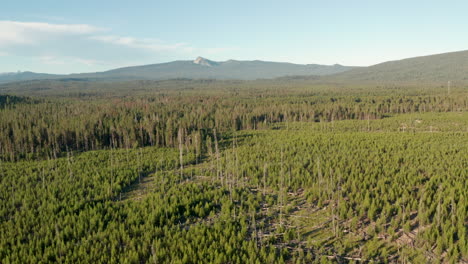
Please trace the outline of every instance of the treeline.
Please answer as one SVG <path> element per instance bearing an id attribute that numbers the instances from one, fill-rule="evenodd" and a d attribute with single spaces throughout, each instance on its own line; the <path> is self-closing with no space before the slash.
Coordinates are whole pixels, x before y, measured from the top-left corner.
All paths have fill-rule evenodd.
<path id="1" fill-rule="evenodd" d="M 215 130 L 220 133 L 248 129 L 261 129 L 278 122 L 328 122 L 338 120 L 369 120 L 382 118 L 389 114 L 404 113 L 462 111 L 467 108 L 468 101 L 467 97 L 425 96 L 371 96 L 361 95 L 345 96 L 305 96 L 303 92 L 286 96 L 278 95 L 273 91 L 258 93 L 239 92 L 236 96 L 226 95 L 219 91 L 215 94 L 199 92 L 195 93 L 180 94 L 176 92 L 136 97 L 84 99 L 62 98 L 48 98 L 34 104 L 21 102 L 20 97 L 11 97 L 18 102 L 14 104 L 14 108 L 8 107 L 0 110 L 0 157 L 4 160 L 13 160 L 56 157 L 73 150 L 83 151 L 110 148 L 128 148 L 140 146 L 174 147 L 178 145 L 178 138 L 181 133 L 185 145 L 204 147 L 207 137 L 214 139 L 213 134 Z"/>
<path id="2" fill-rule="evenodd" d="M 36 100 L 38 99 L 34 100 L 28 97 L 11 95 L 1 95 L 0 93 L 0 109 L 9 108 L 11 108 L 15 106 L 16 104 L 23 103 L 29 104 L 33 103 L 37 103 L 40 101 Z"/>

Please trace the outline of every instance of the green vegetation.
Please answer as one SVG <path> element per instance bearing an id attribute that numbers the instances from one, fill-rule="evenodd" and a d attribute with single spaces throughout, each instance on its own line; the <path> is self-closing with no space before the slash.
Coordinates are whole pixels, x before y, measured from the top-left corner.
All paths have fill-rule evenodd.
<path id="1" fill-rule="evenodd" d="M 467 83 L 468 77 L 466 73 L 468 69 L 468 51 L 461 51 L 418 57 L 386 62 L 371 66 L 354 69 L 349 71 L 333 75 L 329 78 L 330 80 L 350 83 L 351 82 L 361 83 L 365 82 L 396 83 L 407 83 L 411 82 L 420 86 L 424 83 L 425 84 L 437 82 L 447 85 L 447 81 L 452 81 L 452 85 L 463 85 Z"/>
<path id="2" fill-rule="evenodd" d="M 352 86 L 311 84 L 309 79 L 285 78 L 250 82 L 201 80 L 144 81 L 107 83 L 44 81 L 1 86 L 12 95 L 0 96 L 0 263 L 347 263 L 366 262 L 389 263 L 463 263 L 468 261 L 468 113 L 467 88 L 455 87 L 449 96 L 443 86 Z M 31 97 L 22 97 L 30 91 Z"/>

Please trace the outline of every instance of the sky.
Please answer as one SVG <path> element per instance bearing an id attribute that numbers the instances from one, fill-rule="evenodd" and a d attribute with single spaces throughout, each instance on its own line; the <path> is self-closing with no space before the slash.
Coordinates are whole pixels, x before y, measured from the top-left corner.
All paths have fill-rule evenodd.
<path id="1" fill-rule="evenodd" d="M 419 1 L 342 0 L 302 1 L 222 0 L 164 1 L 82 0 L 78 1 L 58 0 L 16 0 L 0 2 L 0 72 L 31 71 L 49 73 L 73 73 L 102 71 L 125 66 L 160 63 L 178 60 L 192 60 L 199 56 L 218 61 L 233 59 L 240 60 L 260 60 L 289 62 L 303 64 L 336 64 L 359 66 L 367 66 L 391 60 L 453 51 L 468 50 L 468 1 Z"/>

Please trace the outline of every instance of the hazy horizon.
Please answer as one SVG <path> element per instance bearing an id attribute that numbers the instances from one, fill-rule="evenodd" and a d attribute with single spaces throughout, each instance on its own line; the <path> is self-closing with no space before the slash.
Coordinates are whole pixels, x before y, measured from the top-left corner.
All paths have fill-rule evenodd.
<path id="1" fill-rule="evenodd" d="M 169 62 L 177 60 L 191 60 L 199 56 L 215 61 L 236 60 L 257 60 L 303 64 L 313 64 L 357 66 L 369 66 L 388 61 L 455 51 L 466 50 L 468 46 L 468 37 L 461 33 L 466 27 L 465 14 L 468 4 L 461 1 L 454 1 L 450 4 L 424 1 L 380 3 L 365 1 L 346 3 L 335 1 L 324 3 L 312 3 L 305 1 L 295 1 L 287 4 L 274 1 L 238 2 L 234 3 L 210 1 L 195 4 L 189 1 L 173 3 L 142 1 L 130 3 L 123 1 L 114 1 L 110 4 L 103 1 L 96 3 L 88 1 L 69 3 L 48 0 L 40 3 L 27 1 L 3 3 L 4 14 L 0 19 L 0 72 L 26 71 L 62 74 L 103 71 L 121 67 Z M 89 6 L 94 7 L 90 13 Z"/>

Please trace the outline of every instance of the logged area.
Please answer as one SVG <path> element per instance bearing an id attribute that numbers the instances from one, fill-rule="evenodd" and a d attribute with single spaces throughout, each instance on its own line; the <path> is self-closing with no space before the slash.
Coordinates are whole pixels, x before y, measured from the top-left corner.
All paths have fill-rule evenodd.
<path id="1" fill-rule="evenodd" d="M 448 94 L 447 88 L 435 85 L 361 85 L 321 83 L 308 79 L 290 77 L 272 80 L 240 81 L 190 80 L 99 82 L 50 80 L 21 82 L 0 86 L 0 263 L 362 263 L 468 263 L 468 95 L 466 86 L 454 84 Z"/>

